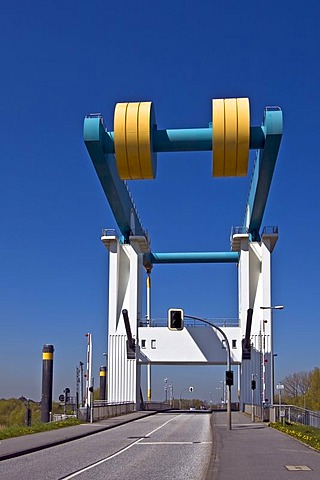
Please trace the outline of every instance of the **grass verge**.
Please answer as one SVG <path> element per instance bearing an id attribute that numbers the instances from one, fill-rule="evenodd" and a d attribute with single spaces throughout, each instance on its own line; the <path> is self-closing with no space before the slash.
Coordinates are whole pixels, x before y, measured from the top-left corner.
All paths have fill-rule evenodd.
<path id="1" fill-rule="evenodd" d="M 284 425 L 279 422 L 275 423 L 270 423 L 270 426 L 282 432 L 295 438 L 309 446 L 310 446 L 319 451 L 320 451 L 320 429 L 315 428 L 298 424 L 286 422 Z"/>
<path id="2" fill-rule="evenodd" d="M 36 433 L 68 427 L 70 426 L 79 425 L 81 422 L 75 418 L 71 418 L 66 420 L 48 423 L 42 423 L 36 424 L 30 427 L 18 426 L 7 427 L 0 430 L 0 440 Z"/>

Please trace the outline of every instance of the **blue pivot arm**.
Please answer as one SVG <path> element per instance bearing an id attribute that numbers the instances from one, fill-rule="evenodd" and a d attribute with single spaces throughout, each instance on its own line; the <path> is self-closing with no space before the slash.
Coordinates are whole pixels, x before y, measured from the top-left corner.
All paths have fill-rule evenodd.
<path id="1" fill-rule="evenodd" d="M 85 118 L 84 125 L 84 141 L 101 184 L 119 228 L 124 238 L 124 242 L 129 242 L 129 235 L 145 236 L 147 239 L 147 235 L 143 228 L 130 193 L 124 181 L 120 179 L 118 174 L 114 155 L 105 153 L 107 149 L 106 146 L 106 133 L 101 116 L 90 116 Z"/>

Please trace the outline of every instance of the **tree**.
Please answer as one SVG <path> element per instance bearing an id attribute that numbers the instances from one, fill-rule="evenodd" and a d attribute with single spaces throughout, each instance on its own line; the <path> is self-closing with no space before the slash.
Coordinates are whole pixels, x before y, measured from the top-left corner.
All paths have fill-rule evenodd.
<path id="1" fill-rule="evenodd" d="M 307 402 L 308 408 L 312 410 L 319 411 L 320 409 L 320 368 L 316 367 L 311 373 L 310 371 L 310 387 L 307 394 Z"/>
<path id="2" fill-rule="evenodd" d="M 311 387 L 311 378 L 312 372 L 297 372 L 292 374 L 285 377 L 282 381 L 285 387 L 284 395 L 284 399 L 287 403 L 291 403 L 298 406 L 306 407 L 307 394 Z"/>

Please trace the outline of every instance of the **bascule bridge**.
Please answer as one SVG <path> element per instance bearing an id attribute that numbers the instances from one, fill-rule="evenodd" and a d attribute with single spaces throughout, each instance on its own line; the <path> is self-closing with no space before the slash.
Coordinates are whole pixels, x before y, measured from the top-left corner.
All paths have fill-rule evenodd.
<path id="1" fill-rule="evenodd" d="M 251 126 L 249 100 L 245 98 L 212 99 L 212 116 L 206 128 L 161 130 L 157 129 L 153 102 L 117 103 L 114 115 L 114 131 L 107 131 L 101 114 L 90 114 L 84 120 L 84 141 L 118 227 L 119 233 L 112 229 L 103 231 L 102 240 L 109 252 L 108 370 L 108 402 L 133 401 L 140 408 L 140 373 L 142 365 L 219 365 L 226 365 L 226 352 L 222 347 L 226 337 L 230 346 L 231 365 L 240 365 L 240 404 L 251 403 L 251 380 L 255 374 L 261 403 L 273 403 L 273 351 L 272 310 L 262 310 L 261 306 L 271 306 L 271 255 L 278 239 L 277 227 L 263 227 L 262 222 L 282 136 L 282 110 L 277 107 L 265 107 L 261 126 Z M 212 151 L 212 177 L 242 177 L 248 175 L 249 149 L 257 151 L 243 223 L 232 230 L 229 252 L 188 252 L 166 253 L 151 251 L 149 236 L 142 226 L 132 197 L 127 187 L 126 180 L 155 179 L 157 170 L 157 154 L 176 151 Z M 178 328 L 153 327 L 149 317 L 146 326 L 142 314 L 142 301 L 143 275 L 147 275 L 147 288 L 150 288 L 150 274 L 153 267 L 165 263 L 234 263 L 238 265 L 238 326 L 221 327 L 223 335 L 213 327 L 182 326 Z M 147 397 L 151 398 L 151 388 Z"/>

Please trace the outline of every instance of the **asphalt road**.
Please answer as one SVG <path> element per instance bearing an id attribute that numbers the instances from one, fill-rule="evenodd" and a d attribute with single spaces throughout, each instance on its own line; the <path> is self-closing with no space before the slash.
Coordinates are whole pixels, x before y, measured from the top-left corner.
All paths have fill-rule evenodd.
<path id="1" fill-rule="evenodd" d="M 77 440 L 19 457 L 5 460 L 0 463 L 0 479 L 7 480 L 90 480 L 115 480 L 119 479 L 124 480 L 148 479 L 153 480 L 169 478 L 173 480 L 199 480 L 205 477 L 212 450 L 212 439 L 210 425 L 210 414 L 198 412 L 174 413 L 162 413 L 149 417 Z"/>

